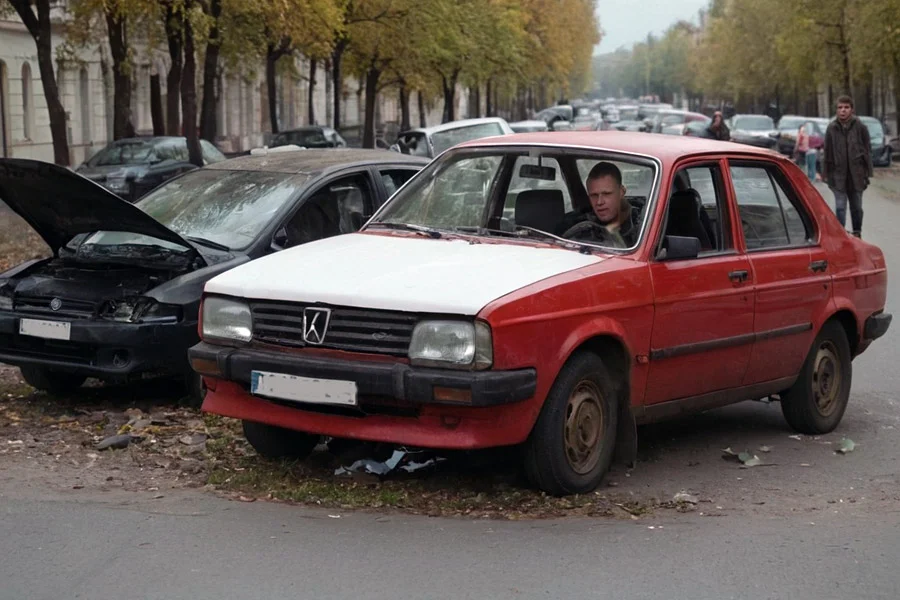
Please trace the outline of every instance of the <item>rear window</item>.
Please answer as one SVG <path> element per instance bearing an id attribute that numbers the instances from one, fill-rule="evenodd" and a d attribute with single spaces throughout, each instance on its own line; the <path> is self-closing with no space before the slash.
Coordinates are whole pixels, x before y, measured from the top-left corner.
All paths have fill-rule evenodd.
<path id="1" fill-rule="evenodd" d="M 503 128 L 497 123 L 482 123 L 434 133 L 432 136 L 432 140 L 435 156 L 456 145 L 469 141 L 491 136 L 504 135 Z"/>
<path id="2" fill-rule="evenodd" d="M 133 164 L 148 164 L 159 160 L 154 144 L 149 141 L 121 142 L 109 145 L 97 153 L 86 162 L 89 167 L 115 166 Z"/>

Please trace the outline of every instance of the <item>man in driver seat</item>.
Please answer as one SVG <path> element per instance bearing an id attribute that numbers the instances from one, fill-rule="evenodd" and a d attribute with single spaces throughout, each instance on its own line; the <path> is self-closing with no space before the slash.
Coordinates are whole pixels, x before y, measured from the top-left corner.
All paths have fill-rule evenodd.
<path id="1" fill-rule="evenodd" d="M 621 170 L 614 164 L 609 162 L 599 162 L 591 170 L 585 183 L 592 211 L 578 216 L 576 223 L 566 229 L 565 238 L 596 242 L 608 246 L 627 248 L 635 245 L 639 234 L 639 211 L 629 203 L 626 197 L 626 189 L 622 182 Z"/>

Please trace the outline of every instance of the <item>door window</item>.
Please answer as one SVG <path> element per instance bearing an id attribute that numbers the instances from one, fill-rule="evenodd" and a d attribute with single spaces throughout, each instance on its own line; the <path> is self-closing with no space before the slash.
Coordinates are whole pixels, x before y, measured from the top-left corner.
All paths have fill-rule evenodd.
<path id="1" fill-rule="evenodd" d="M 380 171 L 380 176 L 387 192 L 388 198 L 392 195 L 415 174 L 418 170 L 410 169 L 391 169 Z"/>
<path id="2" fill-rule="evenodd" d="M 300 208 L 288 221 L 276 236 L 276 246 L 290 247 L 316 240 L 357 231 L 362 224 L 364 215 L 371 214 L 372 206 L 372 195 L 366 178 L 362 173 L 332 181 L 321 187 L 305 200 Z"/>
<path id="3" fill-rule="evenodd" d="M 810 220 L 797 200 L 789 184 L 774 167 L 760 165 L 732 164 L 730 170 L 746 244 L 749 251 L 783 247 L 804 246 L 808 244 L 812 236 Z"/>
<path id="4" fill-rule="evenodd" d="M 701 243 L 701 252 L 719 252 L 732 249 L 733 245 L 727 227 L 727 213 L 722 175 L 718 163 L 681 168 L 674 176 L 667 210 L 665 235 L 698 238 Z"/>

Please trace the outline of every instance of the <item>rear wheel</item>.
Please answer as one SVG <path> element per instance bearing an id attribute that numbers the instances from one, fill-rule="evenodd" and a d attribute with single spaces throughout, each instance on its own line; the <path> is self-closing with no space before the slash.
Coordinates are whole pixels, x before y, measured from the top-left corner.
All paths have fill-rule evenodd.
<path id="1" fill-rule="evenodd" d="M 20 367 L 20 371 L 24 380 L 31 386 L 38 390 L 46 392 L 55 395 L 62 395 L 73 392 L 82 386 L 87 377 L 81 375 L 59 371 L 43 367 L 30 365 Z"/>
<path id="2" fill-rule="evenodd" d="M 829 321 L 823 327 L 813 344 L 796 382 L 781 398 L 782 411 L 789 425 L 798 432 L 813 435 L 824 434 L 833 431 L 840 422 L 848 404 L 852 377 L 852 367 L 849 343 L 844 329 L 837 321 Z"/>
<path id="3" fill-rule="evenodd" d="M 546 399 L 540 415 L 525 448 L 525 470 L 531 483 L 549 494 L 557 496 L 590 492 L 600 484 L 609 467 L 614 453 L 617 424 L 616 386 L 601 359 L 593 353 L 584 352 L 573 355 L 560 372 Z"/>
<path id="4" fill-rule="evenodd" d="M 245 437 L 251 445 L 261 456 L 274 459 L 281 458 L 304 459 L 311 453 L 320 440 L 320 436 L 251 421 L 244 420 L 242 424 Z"/>

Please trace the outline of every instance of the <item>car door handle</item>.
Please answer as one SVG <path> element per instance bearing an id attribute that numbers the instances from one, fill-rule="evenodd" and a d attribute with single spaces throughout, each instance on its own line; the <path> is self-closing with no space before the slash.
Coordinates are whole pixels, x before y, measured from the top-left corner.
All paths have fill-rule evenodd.
<path id="1" fill-rule="evenodd" d="M 737 283 L 739 282 L 743 282 L 747 280 L 749 274 L 747 270 L 736 270 L 729 273 L 729 278 L 733 282 Z"/>
<path id="2" fill-rule="evenodd" d="M 827 270 L 828 263 L 827 260 L 818 260 L 810 263 L 809 267 L 811 271 L 816 272 L 823 272 Z"/>

